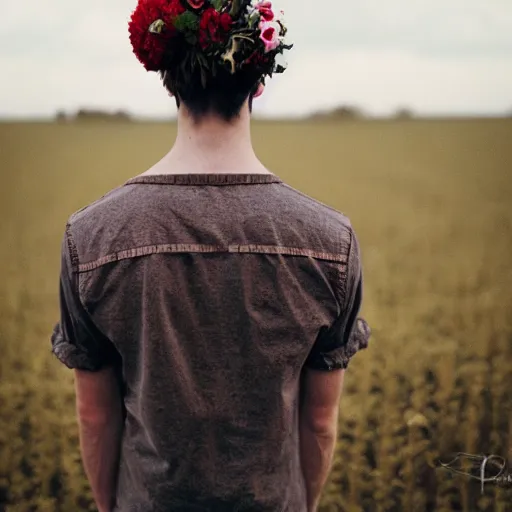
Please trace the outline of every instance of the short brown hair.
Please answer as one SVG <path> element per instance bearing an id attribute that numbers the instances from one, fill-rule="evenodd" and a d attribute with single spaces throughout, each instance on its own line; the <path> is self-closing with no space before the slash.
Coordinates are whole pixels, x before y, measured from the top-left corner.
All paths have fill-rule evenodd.
<path id="1" fill-rule="evenodd" d="M 178 108 L 182 102 L 190 112 L 195 121 L 199 121 L 206 115 L 211 114 L 216 115 L 228 122 L 238 117 L 245 102 L 249 99 L 249 107 L 252 111 L 252 99 L 262 78 L 257 69 L 248 67 L 233 74 L 223 68 L 219 69 L 214 76 L 202 77 L 200 69 L 196 67 L 191 74 L 184 75 L 180 68 L 160 72 L 164 87 L 175 96 Z"/>

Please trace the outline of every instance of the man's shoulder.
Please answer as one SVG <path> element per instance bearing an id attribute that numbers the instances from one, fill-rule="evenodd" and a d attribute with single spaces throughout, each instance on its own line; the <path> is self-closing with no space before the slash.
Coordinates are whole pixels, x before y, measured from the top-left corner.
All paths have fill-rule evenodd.
<path id="1" fill-rule="evenodd" d="M 349 219 L 345 214 L 345 213 L 303 192 L 284 182 L 281 182 L 287 194 L 295 199 L 299 204 L 307 205 L 325 215 L 339 221 L 350 223 Z"/>
<path id="2" fill-rule="evenodd" d="M 127 187 L 123 184 L 108 191 L 100 197 L 71 214 L 68 220 L 68 225 L 79 231 L 83 229 L 88 229 L 89 225 L 93 224 L 97 226 L 98 224 L 105 223 L 112 219 L 119 218 L 119 215 L 127 215 L 134 209 L 136 204 L 140 200 L 132 187 Z"/>
<path id="3" fill-rule="evenodd" d="M 350 237 L 352 232 L 352 225 L 349 217 L 343 212 L 283 182 L 282 190 L 286 197 L 287 204 L 293 204 L 294 209 L 299 216 L 313 228 L 317 228 L 319 233 L 322 233 L 327 236 L 339 236 L 341 231 L 346 237 Z"/>
<path id="4" fill-rule="evenodd" d="M 148 201 L 142 190 L 136 187 L 128 187 L 123 184 L 107 192 L 96 200 L 88 204 L 72 214 L 68 218 L 66 231 L 67 236 L 71 238 L 80 260 L 88 261 L 119 250 L 118 244 L 130 246 L 130 238 L 134 233 L 134 229 L 140 229 L 140 222 L 136 222 Z"/>
<path id="5" fill-rule="evenodd" d="M 274 238 L 289 247 L 305 247 L 322 253 L 337 254 L 347 252 L 351 244 L 353 234 L 351 222 L 344 213 L 304 193 L 282 181 L 268 188 L 251 191 L 250 197 L 244 193 L 247 204 L 241 204 L 238 195 L 234 193 L 205 195 L 202 203 L 195 193 L 186 195 L 182 188 L 135 186 L 118 186 L 71 215 L 68 221 L 69 230 L 82 257 L 88 259 L 98 256 L 99 252 L 111 253 L 136 245 L 150 245 L 154 243 L 152 233 L 171 233 L 177 244 L 184 237 L 185 227 L 195 224 L 194 233 L 202 240 L 218 237 L 219 241 L 227 239 L 236 241 L 240 235 L 240 226 L 243 226 L 244 235 L 252 244 L 267 243 Z"/>

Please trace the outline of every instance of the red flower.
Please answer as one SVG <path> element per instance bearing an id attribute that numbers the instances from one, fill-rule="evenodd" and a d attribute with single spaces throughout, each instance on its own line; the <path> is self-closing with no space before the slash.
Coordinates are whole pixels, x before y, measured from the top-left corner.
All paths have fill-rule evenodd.
<path id="1" fill-rule="evenodd" d="M 168 47 L 169 41 L 176 33 L 173 24 L 175 18 L 186 10 L 182 4 L 181 0 L 140 0 L 131 17 L 129 25 L 130 40 L 135 54 L 140 61 L 148 71 L 156 71 L 161 69 L 164 56 Z M 165 22 L 165 26 L 161 33 L 157 34 L 149 32 L 149 28 L 153 22 L 160 19 Z"/>
<path id="2" fill-rule="evenodd" d="M 260 50 L 256 50 L 250 57 L 246 59 L 244 63 L 247 64 L 251 64 L 257 67 L 264 67 L 268 65 L 270 61 L 268 57 L 262 54 Z"/>
<path id="3" fill-rule="evenodd" d="M 223 31 L 225 32 L 229 32 L 233 23 L 233 21 L 231 17 L 228 13 L 222 13 L 220 17 L 220 25 Z"/>
<path id="4" fill-rule="evenodd" d="M 199 9 L 204 6 L 205 1 L 206 0 L 187 0 L 188 4 L 194 9 Z"/>
<path id="5" fill-rule="evenodd" d="M 271 1 L 261 1 L 255 6 L 256 8 L 259 12 L 262 19 L 263 20 L 268 22 L 274 20 L 274 14 L 272 10 L 272 5 Z"/>
<path id="6" fill-rule="evenodd" d="M 174 22 L 177 17 L 186 11 L 186 9 L 182 4 L 181 0 L 170 0 L 163 8 L 163 19 L 166 24 L 166 31 L 168 35 L 176 35 L 176 30 L 174 27 Z"/>
<path id="7" fill-rule="evenodd" d="M 220 14 L 216 9 L 212 7 L 204 11 L 200 21 L 199 30 L 199 44 L 204 51 L 211 43 L 222 43 L 226 41 L 228 33 L 231 28 L 233 21 L 230 15 L 227 13 Z"/>

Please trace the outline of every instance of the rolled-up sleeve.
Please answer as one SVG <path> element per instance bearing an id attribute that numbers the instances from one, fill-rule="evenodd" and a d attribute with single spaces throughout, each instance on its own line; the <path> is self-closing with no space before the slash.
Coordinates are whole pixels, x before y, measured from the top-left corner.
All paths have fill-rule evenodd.
<path id="1" fill-rule="evenodd" d="M 364 319 L 358 317 L 362 305 L 363 295 L 363 276 L 359 244 L 355 233 L 351 230 L 351 240 L 346 270 L 342 284 L 341 313 L 330 327 L 321 331 L 310 353 L 305 366 L 314 370 L 329 371 L 339 369 L 346 369 L 353 356 L 361 350 L 367 348 L 371 332 L 369 325 Z"/>
<path id="2" fill-rule="evenodd" d="M 119 356 L 113 344 L 97 327 L 81 302 L 79 290 L 78 257 L 71 233 L 69 223 L 62 243 L 61 258 L 61 267 L 59 291 L 60 303 L 60 320 L 55 326 L 51 337 L 52 351 L 55 356 L 69 368 L 90 371 L 97 371 L 103 368 L 117 363 Z"/>

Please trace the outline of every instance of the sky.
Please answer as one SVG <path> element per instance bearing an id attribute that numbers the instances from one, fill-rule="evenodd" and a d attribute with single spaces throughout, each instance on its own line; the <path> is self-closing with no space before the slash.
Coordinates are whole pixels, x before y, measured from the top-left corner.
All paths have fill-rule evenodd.
<path id="1" fill-rule="evenodd" d="M 264 95 L 256 102 L 255 113 L 260 116 L 277 117 L 299 116 L 344 105 L 357 106 L 373 116 L 387 115 L 403 107 L 423 115 L 491 115 L 512 114 L 512 0 L 274 0 L 275 8 L 284 9 L 290 40 L 296 46 L 288 55 L 289 70 L 269 81 Z M 157 74 L 146 72 L 133 55 L 128 36 L 127 24 L 137 0 L 87 0 L 83 2 L 64 0 L 18 0 L 3 3 L 0 21 L 0 117 L 30 117 L 53 116 L 58 109 L 73 113 L 80 107 L 128 111 L 138 116 L 167 117 L 175 115 L 175 105 L 163 88 Z"/>

